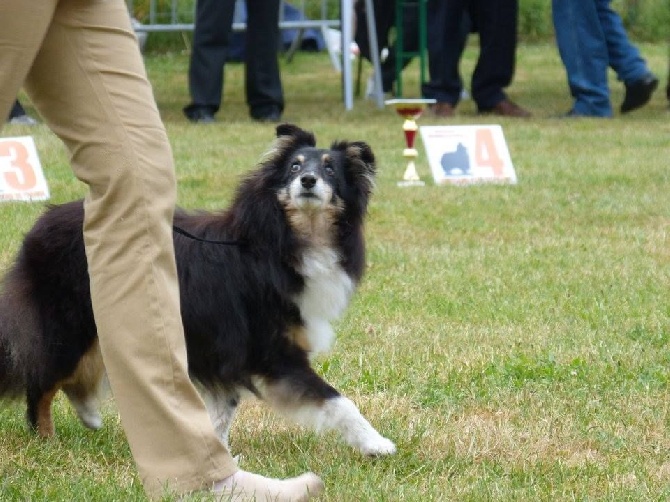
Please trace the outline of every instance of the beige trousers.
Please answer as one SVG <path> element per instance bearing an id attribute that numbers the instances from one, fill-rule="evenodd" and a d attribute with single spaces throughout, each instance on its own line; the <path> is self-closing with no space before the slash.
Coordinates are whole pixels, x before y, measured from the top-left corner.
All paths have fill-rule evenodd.
<path id="1" fill-rule="evenodd" d="M 188 377 L 186 351 L 179 310 L 179 296 L 171 228 L 176 192 L 172 154 L 123 0 L 0 0 L 0 124 L 5 120 L 22 84 L 47 125 L 67 144 L 74 174 L 91 188 L 85 203 L 84 233 L 94 311 L 103 356 L 112 389 L 137 468 L 148 495 L 156 499 L 165 490 L 184 492 L 205 488 L 238 470 L 234 461 L 216 435 L 203 402 Z"/>

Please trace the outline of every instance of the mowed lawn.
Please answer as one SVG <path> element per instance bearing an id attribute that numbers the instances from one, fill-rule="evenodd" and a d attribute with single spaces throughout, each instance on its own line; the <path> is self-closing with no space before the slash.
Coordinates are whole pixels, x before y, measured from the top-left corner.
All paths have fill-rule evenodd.
<path id="1" fill-rule="evenodd" d="M 644 44 L 640 48 L 663 83 L 648 106 L 631 114 L 607 120 L 554 118 L 571 107 L 564 70 L 553 44 L 519 46 L 516 77 L 508 94 L 535 114 L 529 121 L 476 116 L 473 102 L 464 100 L 455 119 L 420 118 L 422 125 L 501 124 L 518 177 L 518 185 L 436 186 L 432 181 L 421 142 L 417 167 L 426 187 L 398 188 L 404 170 L 402 121 L 395 113 L 357 97 L 353 111 L 342 108 L 340 75 L 334 71 L 326 54 L 301 53 L 282 66 L 286 98 L 285 120 L 314 131 L 321 146 L 337 139 L 364 140 L 371 145 L 378 159 L 378 179 L 367 222 L 368 270 L 343 320 L 335 326 L 339 337 L 331 352 L 314 361 L 318 372 L 357 403 L 379 432 L 397 442 L 398 454 L 386 458 L 366 459 L 331 434 L 319 436 L 288 423 L 257 402 L 244 404 L 231 433 L 231 447 L 242 468 L 281 478 L 311 469 L 326 480 L 325 501 L 553 501 L 562 500 L 657 501 L 670 500 L 670 115 L 664 92 L 668 67 L 668 46 Z M 104 427 L 96 433 L 83 428 L 62 396 L 55 407 L 56 439 L 40 440 L 26 429 L 23 402 L 0 407 L 0 500 L 126 501 L 145 500 L 112 399 L 104 400 Z M 180 110 L 187 102 L 187 51 L 145 58 L 172 144 L 179 183 L 179 204 L 188 208 L 225 208 L 242 174 L 251 169 L 273 140 L 274 126 L 250 121 L 244 100 L 243 66 L 232 64 L 227 68 L 224 105 L 217 124 L 204 126 L 187 123 Z M 44 125 L 31 128 L 7 126 L 3 136 L 33 135 L 55 204 L 83 196 L 87 188 L 72 177 L 63 146 Z M 1 203 L 0 208 L 0 270 L 8 269 L 24 235 L 44 207 L 44 203 Z M 404 83 L 407 96 L 418 97 L 417 66 L 408 68 Z M 467 49 L 462 74 L 468 83 L 477 53 L 476 39 Z M 611 75 L 612 98 L 616 111 L 623 97 L 623 86 Z"/>

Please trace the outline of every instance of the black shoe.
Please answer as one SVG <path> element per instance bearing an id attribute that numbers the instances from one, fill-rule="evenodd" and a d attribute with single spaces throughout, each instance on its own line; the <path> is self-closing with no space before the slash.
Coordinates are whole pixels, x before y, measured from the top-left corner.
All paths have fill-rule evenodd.
<path id="1" fill-rule="evenodd" d="M 188 119 L 192 122 L 196 123 L 207 124 L 216 122 L 213 112 L 209 108 L 203 107 L 187 107 L 184 109 L 184 113 Z"/>
<path id="2" fill-rule="evenodd" d="M 625 97 L 620 109 L 622 113 L 627 113 L 643 106 L 649 101 L 653 93 L 656 89 L 659 83 L 658 78 L 650 72 L 646 76 L 641 79 L 630 84 L 625 85 L 626 90 Z"/>
<path id="3" fill-rule="evenodd" d="M 251 112 L 251 117 L 255 120 L 259 122 L 271 122 L 276 123 L 281 120 L 281 110 L 277 107 L 272 107 L 262 111 Z"/>

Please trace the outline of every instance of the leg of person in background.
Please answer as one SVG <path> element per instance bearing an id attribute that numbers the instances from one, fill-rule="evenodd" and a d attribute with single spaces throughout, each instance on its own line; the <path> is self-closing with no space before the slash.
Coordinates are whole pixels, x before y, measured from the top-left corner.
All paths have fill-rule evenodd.
<path id="1" fill-rule="evenodd" d="M 248 11 L 246 42 L 246 81 L 245 86 L 250 115 L 253 119 L 260 121 L 279 122 L 284 108 L 284 101 L 278 57 L 280 34 L 278 22 L 280 0 L 247 0 L 247 13 Z"/>
<path id="2" fill-rule="evenodd" d="M 646 62 L 641 56 L 638 48 L 631 43 L 628 37 L 620 15 L 611 8 L 611 0 L 595 0 L 597 11 L 607 44 L 609 63 L 613 70 L 617 73 L 618 79 L 624 83 L 626 92 L 621 108 L 621 113 L 627 113 L 643 106 L 648 102 L 659 83 L 658 79 L 649 69 Z"/>
<path id="3" fill-rule="evenodd" d="M 226 62 L 234 14 L 235 0 L 197 0 L 196 5 L 196 16 L 188 75 L 191 103 L 184 108 L 184 113 L 189 120 L 200 123 L 210 123 L 215 121 L 214 116 L 221 107 L 224 79 L 224 66 Z"/>
<path id="4" fill-rule="evenodd" d="M 403 19 L 403 43 L 405 52 L 414 52 L 418 51 L 419 45 L 419 22 L 418 3 L 404 6 Z M 388 47 L 388 56 L 381 62 L 382 87 L 384 93 L 391 93 L 396 79 L 396 44 L 394 43 Z M 413 58 L 406 56 L 402 59 L 401 68 L 404 70 L 411 62 Z M 373 80 L 369 82 L 373 85 Z M 372 95 L 372 91 L 368 94 Z M 368 87 L 373 87 L 369 84 Z"/>
<path id="5" fill-rule="evenodd" d="M 241 500 L 304 500 L 323 489 L 319 479 L 311 474 L 288 480 L 274 480 L 237 470 L 237 465 L 218 438 L 202 400 L 188 376 L 186 350 L 180 314 L 179 293 L 172 238 L 172 219 L 177 192 L 171 151 L 130 21 L 124 0 L 43 0 L 37 3 L 20 0 L 0 1 L 0 114 L 7 114 L 22 84 L 48 125 L 66 143 L 75 175 L 90 187 L 85 201 L 84 236 L 91 286 L 91 297 L 103 358 L 126 435 L 146 493 L 156 500 L 167 492 L 184 493 L 215 488 L 228 496 L 233 488 Z"/>
<path id="6" fill-rule="evenodd" d="M 480 0 L 475 3 L 472 13 L 479 32 L 480 48 L 480 54 L 473 74 L 471 92 L 480 113 L 492 113 L 503 116 L 516 117 L 529 117 L 530 113 L 509 99 L 503 90 L 510 85 L 513 79 L 515 67 L 517 40 L 518 0 Z"/>
<path id="7" fill-rule="evenodd" d="M 36 120 L 28 115 L 18 99 L 15 100 L 10 112 L 7 120 L 10 124 L 21 125 L 34 125 L 38 123 Z"/>
<path id="8" fill-rule="evenodd" d="M 559 53 L 566 70 L 569 87 L 574 103 L 571 109 L 566 116 L 612 117 L 612 112 L 607 75 L 609 60 L 607 45 L 594 0 L 552 0 L 552 16 Z"/>
<path id="9" fill-rule="evenodd" d="M 466 9 L 464 0 L 429 0 L 427 6 L 428 17 L 427 24 L 427 41 L 429 76 L 429 81 L 422 85 L 422 93 L 425 98 L 436 99 L 437 103 L 429 108 L 436 117 L 450 117 L 454 115 L 456 107 L 460 99 L 463 85 L 459 70 L 459 65 L 464 45 L 462 24 Z"/>

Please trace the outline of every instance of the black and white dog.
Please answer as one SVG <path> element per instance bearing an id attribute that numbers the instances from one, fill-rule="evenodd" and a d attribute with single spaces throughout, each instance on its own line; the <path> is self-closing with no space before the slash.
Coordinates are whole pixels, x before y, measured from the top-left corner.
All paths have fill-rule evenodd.
<path id="1" fill-rule="evenodd" d="M 293 125 L 278 125 L 275 145 L 240 185 L 230 208 L 220 213 L 187 213 L 178 209 L 173 224 L 189 235 L 175 234 L 174 242 L 181 289 L 182 317 L 185 329 L 190 374 L 201 390 L 220 438 L 227 444 L 229 428 L 241 396 L 252 393 L 281 413 L 318 431 L 335 429 L 347 443 L 369 456 L 394 453 L 395 444 L 380 435 L 361 414 L 355 405 L 313 371 L 309 357 L 330 347 L 334 334 L 330 323 L 342 315 L 365 269 L 363 223 L 374 182 L 375 164 L 371 149 L 365 142 L 334 142 L 329 149 L 316 148 L 314 135 Z M 79 201 L 50 208 L 27 234 L 15 263 L 5 278 L 0 296 L 0 396 L 7 398 L 26 396 L 29 423 L 42 436 L 54 434 L 51 406 L 55 392 L 63 389 L 84 425 L 95 429 L 102 425 L 96 398 L 104 374 L 91 307 L 89 281 L 82 234 L 83 204 Z M 233 241 L 232 246 L 194 240 L 192 236 L 212 241 Z M 45 345 L 60 347 L 58 351 L 42 350 Z"/>

